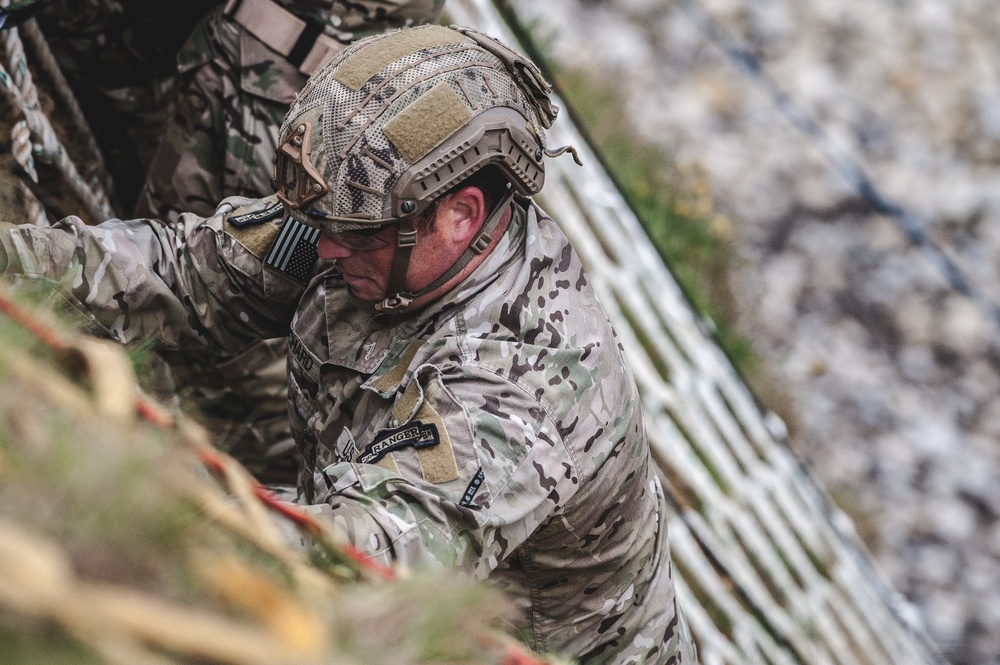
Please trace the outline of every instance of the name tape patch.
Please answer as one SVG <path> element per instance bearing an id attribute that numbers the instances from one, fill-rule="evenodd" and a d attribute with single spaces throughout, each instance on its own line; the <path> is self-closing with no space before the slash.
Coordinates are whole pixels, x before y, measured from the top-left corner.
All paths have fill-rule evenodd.
<path id="1" fill-rule="evenodd" d="M 283 210 L 282 204 L 277 203 L 273 205 L 263 209 L 242 214 L 228 217 L 228 222 L 234 226 L 239 227 L 244 227 L 259 224 L 276 218 L 282 214 Z"/>
<path id="2" fill-rule="evenodd" d="M 359 463 L 374 464 L 391 452 L 409 446 L 419 449 L 437 445 L 441 441 L 436 424 L 413 421 L 397 428 L 382 431 L 365 449 L 355 460 Z"/>
<path id="3" fill-rule="evenodd" d="M 290 332 L 288 340 L 288 345 L 290 356 L 302 371 L 311 377 L 315 375 L 314 369 L 318 372 L 321 361 L 318 356 L 309 349 L 301 340 L 295 332 Z"/>

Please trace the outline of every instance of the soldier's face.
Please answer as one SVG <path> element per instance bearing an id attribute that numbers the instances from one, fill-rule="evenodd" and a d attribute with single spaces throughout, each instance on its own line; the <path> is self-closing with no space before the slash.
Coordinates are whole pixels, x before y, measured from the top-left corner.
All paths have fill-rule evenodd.
<path id="1" fill-rule="evenodd" d="M 374 247 L 360 249 L 344 243 L 343 239 L 335 234 L 322 233 L 316 248 L 321 259 L 336 260 L 348 287 L 353 296 L 367 302 L 377 302 L 386 296 L 392 266 L 396 251 L 397 225 L 392 225 L 370 237 L 380 241 Z M 424 232 L 418 230 L 417 243 L 412 249 L 405 287 L 407 291 L 418 292 L 443 274 L 461 255 L 468 241 L 455 237 L 455 223 L 450 205 L 445 204 L 438 208 L 432 231 Z"/>
<path id="2" fill-rule="evenodd" d="M 317 249 L 320 258 L 327 260 L 336 260 L 349 289 L 354 296 L 365 301 L 375 302 L 385 297 L 389 273 L 395 252 L 397 226 L 389 226 L 370 238 L 381 242 L 374 243 L 372 248 L 361 249 L 340 243 L 340 238 L 334 234 L 322 233 L 318 242 Z"/>

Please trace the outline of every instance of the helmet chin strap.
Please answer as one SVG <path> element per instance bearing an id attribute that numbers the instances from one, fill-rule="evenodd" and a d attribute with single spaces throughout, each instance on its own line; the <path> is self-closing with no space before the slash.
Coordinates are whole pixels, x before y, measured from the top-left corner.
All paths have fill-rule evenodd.
<path id="1" fill-rule="evenodd" d="M 479 232 L 452 266 L 430 284 L 416 293 L 405 292 L 405 281 L 412 250 L 416 243 L 416 234 L 412 217 L 401 220 L 397 237 L 397 248 L 389 278 L 386 298 L 374 305 L 375 312 L 387 314 L 397 314 L 406 308 L 413 300 L 433 291 L 448 282 L 466 267 L 477 256 L 483 253 L 489 246 L 493 239 L 493 235 L 509 206 L 514 194 L 513 189 L 509 187 L 507 192 L 484 222 Z"/>
<path id="2" fill-rule="evenodd" d="M 387 286 L 387 294 L 385 298 L 374 305 L 376 312 L 391 314 L 396 313 L 406 308 L 415 296 L 403 291 L 403 289 L 413 247 L 416 245 L 417 235 L 414 225 L 414 217 L 401 219 L 397 234 L 397 247 Z"/>

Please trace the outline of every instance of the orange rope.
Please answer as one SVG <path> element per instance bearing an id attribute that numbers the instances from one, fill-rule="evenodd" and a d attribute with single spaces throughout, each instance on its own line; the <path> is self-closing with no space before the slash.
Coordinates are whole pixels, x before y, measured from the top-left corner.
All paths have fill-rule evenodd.
<path id="1" fill-rule="evenodd" d="M 0 313 L 6 315 L 45 345 L 54 350 L 59 351 L 65 350 L 68 346 L 63 338 L 40 319 L 18 304 L 5 293 L 0 293 Z"/>
<path id="2" fill-rule="evenodd" d="M 321 537 L 324 533 L 324 528 L 318 521 L 294 505 L 280 500 L 268 489 L 255 480 L 251 480 L 251 487 L 254 494 L 266 507 L 304 529 L 316 537 Z M 387 581 L 395 578 L 396 574 L 394 570 L 375 561 L 365 553 L 348 544 L 337 544 L 343 554 L 368 571 Z M 199 450 L 200 462 L 211 472 L 218 475 L 224 475 L 224 467 L 221 455 L 213 449 Z"/>

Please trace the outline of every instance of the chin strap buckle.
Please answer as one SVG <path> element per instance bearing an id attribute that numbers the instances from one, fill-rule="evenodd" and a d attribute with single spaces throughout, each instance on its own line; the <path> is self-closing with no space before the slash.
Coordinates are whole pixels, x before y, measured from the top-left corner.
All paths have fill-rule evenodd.
<path id="1" fill-rule="evenodd" d="M 390 314 L 398 312 L 404 309 L 413 301 L 413 297 L 407 294 L 397 293 L 387 297 L 374 305 L 377 312 Z"/>
<path id="2" fill-rule="evenodd" d="M 484 232 L 477 237 L 469 247 L 469 249 L 477 255 L 479 255 L 486 251 L 492 241 L 492 237 L 488 233 Z"/>
<path id="3" fill-rule="evenodd" d="M 411 228 L 409 229 L 399 228 L 397 235 L 397 246 L 401 248 L 411 248 L 417 244 L 417 234 L 416 230 Z"/>

